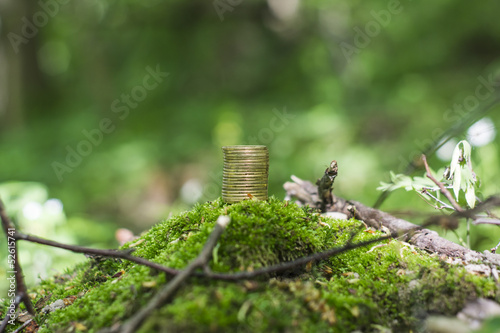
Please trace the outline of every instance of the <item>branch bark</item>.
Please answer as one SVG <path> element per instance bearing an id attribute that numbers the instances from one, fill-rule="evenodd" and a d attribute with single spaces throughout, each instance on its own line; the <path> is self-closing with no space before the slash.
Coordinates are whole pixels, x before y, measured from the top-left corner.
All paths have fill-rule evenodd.
<path id="1" fill-rule="evenodd" d="M 377 229 L 382 229 L 386 228 L 392 233 L 399 234 L 401 239 L 410 243 L 421 249 L 434 253 L 451 257 L 458 257 L 463 258 L 467 255 L 467 257 L 492 263 L 496 265 L 500 265 L 500 255 L 492 254 L 481 254 L 456 244 L 441 237 L 434 231 L 427 229 L 421 227 L 403 219 L 397 218 L 385 212 L 366 206 L 359 202 L 346 200 L 346 199 L 332 195 L 334 205 L 327 211 L 344 213 L 349 217 L 354 217 Z M 294 182 L 285 182 L 284 187 L 287 192 L 287 197 L 295 198 L 299 204 L 306 205 L 320 209 L 321 207 L 315 202 L 309 200 L 314 194 L 314 186 L 311 182 L 294 177 Z M 295 193 L 302 193 L 300 198 L 295 195 Z M 306 196 L 304 192 L 311 194 Z"/>
<path id="2" fill-rule="evenodd" d="M 320 201 L 320 208 L 322 212 L 324 212 L 333 205 L 333 198 L 332 193 L 333 187 L 333 183 L 338 173 L 338 168 L 337 163 L 335 160 L 330 163 L 330 166 L 326 169 L 322 178 L 318 179 L 316 183 L 318 187 L 318 193 Z"/>

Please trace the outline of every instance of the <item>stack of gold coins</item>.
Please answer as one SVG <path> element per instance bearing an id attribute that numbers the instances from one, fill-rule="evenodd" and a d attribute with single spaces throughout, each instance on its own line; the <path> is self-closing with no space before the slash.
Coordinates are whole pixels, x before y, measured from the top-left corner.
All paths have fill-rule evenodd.
<path id="1" fill-rule="evenodd" d="M 224 158 L 222 194 L 223 200 L 227 203 L 234 203 L 245 199 L 254 198 L 261 200 L 267 200 L 268 196 L 268 182 L 269 160 L 269 155 L 267 147 L 262 145 L 239 145 L 235 146 L 226 146 L 222 147 Z"/>

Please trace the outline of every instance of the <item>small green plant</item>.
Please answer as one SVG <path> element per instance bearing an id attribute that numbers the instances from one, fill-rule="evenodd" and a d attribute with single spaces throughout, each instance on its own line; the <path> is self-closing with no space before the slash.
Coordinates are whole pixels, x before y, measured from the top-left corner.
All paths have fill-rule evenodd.
<path id="1" fill-rule="evenodd" d="M 404 188 L 408 191 L 416 191 L 420 196 L 437 209 L 441 210 L 444 209 L 453 211 L 459 213 L 463 213 L 467 208 L 474 209 L 478 200 L 476 196 L 476 189 L 480 184 L 472 168 L 471 155 L 471 146 L 466 140 L 462 140 L 456 146 L 453 152 L 450 164 L 436 172 L 428 166 L 425 155 L 421 156 L 426 169 L 425 177 L 410 177 L 406 175 L 390 173 L 391 177 L 391 183 L 387 183 L 381 182 L 381 186 L 376 189 L 383 191 L 393 191 L 400 188 Z M 457 216 L 452 215 L 447 217 L 431 218 L 423 225 L 439 224 L 446 229 L 453 231 L 461 243 L 465 246 L 470 247 L 470 219 L 467 217 L 467 240 L 466 244 L 455 231 L 458 227 L 459 223 Z"/>
<path id="2" fill-rule="evenodd" d="M 472 168 L 471 157 L 471 146 L 466 140 L 462 140 L 456 146 L 453 153 L 450 165 L 435 172 L 435 171 L 429 168 L 429 170 L 433 178 L 439 181 L 446 190 L 453 190 L 456 202 L 463 208 L 469 207 L 474 209 L 477 199 L 475 193 L 479 184 L 477 177 Z M 453 202 L 445 202 L 442 198 L 442 188 L 434 181 L 429 177 L 412 177 L 402 174 L 396 174 L 391 171 L 391 182 L 387 183 L 381 182 L 381 186 L 376 189 L 383 191 L 393 191 L 400 188 L 403 188 L 408 191 L 415 191 L 423 198 L 432 204 L 436 209 L 447 209 L 456 210 L 453 206 Z"/>

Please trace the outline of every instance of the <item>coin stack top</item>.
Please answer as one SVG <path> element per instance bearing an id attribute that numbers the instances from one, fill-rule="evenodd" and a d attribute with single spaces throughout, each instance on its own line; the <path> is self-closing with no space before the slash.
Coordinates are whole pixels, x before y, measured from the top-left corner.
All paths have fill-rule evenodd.
<path id="1" fill-rule="evenodd" d="M 238 145 L 236 146 L 227 146 L 221 147 L 224 155 L 222 194 L 223 200 L 228 203 L 234 203 L 246 199 L 254 197 L 261 200 L 267 200 L 268 196 L 268 183 L 269 155 L 267 147 L 263 145 Z"/>

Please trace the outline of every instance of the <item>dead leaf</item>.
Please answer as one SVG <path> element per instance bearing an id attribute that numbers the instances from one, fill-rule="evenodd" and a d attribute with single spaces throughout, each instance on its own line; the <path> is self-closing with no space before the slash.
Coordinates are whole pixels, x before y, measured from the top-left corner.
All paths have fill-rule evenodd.
<path id="1" fill-rule="evenodd" d="M 64 305 L 67 306 L 73 304 L 74 302 L 77 298 L 77 296 L 72 295 L 70 296 L 69 296 L 63 299 Z"/>
<path id="2" fill-rule="evenodd" d="M 145 288 L 151 288 L 156 287 L 157 283 L 157 282 L 153 280 L 154 281 L 146 281 L 142 282 L 142 286 Z"/>
<path id="3" fill-rule="evenodd" d="M 123 270 L 121 270 L 119 271 L 112 276 L 112 278 L 116 278 L 121 276 L 126 272 Z"/>
<path id="4" fill-rule="evenodd" d="M 130 245 L 129 247 L 134 247 L 141 244 L 145 241 L 145 239 L 141 239 L 136 242 Z"/>
<path id="5" fill-rule="evenodd" d="M 77 330 L 82 331 L 86 331 L 87 329 L 88 328 L 84 325 L 78 322 L 72 322 L 72 326 Z"/>
<path id="6" fill-rule="evenodd" d="M 27 312 L 24 312 L 20 314 L 17 318 L 18 321 L 22 323 L 24 323 L 33 318 L 34 317 Z"/>

